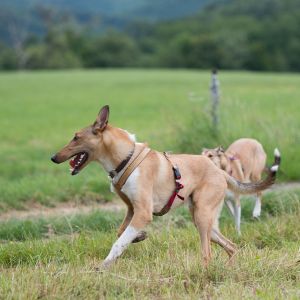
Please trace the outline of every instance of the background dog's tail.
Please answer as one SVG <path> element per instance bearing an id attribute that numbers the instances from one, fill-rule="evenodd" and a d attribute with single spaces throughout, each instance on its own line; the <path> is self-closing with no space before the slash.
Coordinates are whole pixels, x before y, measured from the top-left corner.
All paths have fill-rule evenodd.
<path id="1" fill-rule="evenodd" d="M 274 161 L 272 166 L 277 165 L 279 166 L 281 162 L 281 155 L 279 150 L 277 149 L 279 148 L 275 148 L 274 153 Z"/>
<path id="2" fill-rule="evenodd" d="M 252 194 L 266 189 L 270 187 L 275 181 L 277 173 L 281 160 L 281 156 L 279 150 L 276 148 L 274 151 L 274 162 L 273 164 L 269 169 L 267 177 L 264 179 L 254 183 L 243 183 L 238 181 L 229 175 L 225 172 L 224 173 L 228 184 L 228 188 L 234 192 L 241 194 Z"/>

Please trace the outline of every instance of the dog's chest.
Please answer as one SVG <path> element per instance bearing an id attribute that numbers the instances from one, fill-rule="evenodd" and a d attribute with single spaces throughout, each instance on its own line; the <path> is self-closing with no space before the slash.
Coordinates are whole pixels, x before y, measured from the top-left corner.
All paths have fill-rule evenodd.
<path id="1" fill-rule="evenodd" d="M 121 190 L 129 199 L 135 199 L 137 195 L 138 189 L 138 184 L 139 184 L 138 180 L 140 175 L 139 168 L 136 168 L 129 177 L 124 185 Z"/>

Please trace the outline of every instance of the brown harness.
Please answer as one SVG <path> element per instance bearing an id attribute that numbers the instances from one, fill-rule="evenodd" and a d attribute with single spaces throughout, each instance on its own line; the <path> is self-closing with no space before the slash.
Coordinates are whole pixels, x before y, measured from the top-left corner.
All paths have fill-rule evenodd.
<path id="1" fill-rule="evenodd" d="M 114 183 L 114 187 L 118 190 L 121 191 L 121 190 L 123 186 L 126 182 L 128 178 L 134 170 L 138 167 L 151 151 L 151 149 L 146 147 L 144 147 L 131 163 L 128 166 L 125 170 L 124 172 L 119 179 L 118 182 Z"/>
<path id="2" fill-rule="evenodd" d="M 124 185 L 129 177 L 132 173 L 143 161 L 152 150 L 151 149 L 147 147 L 143 147 L 143 148 L 140 152 L 127 167 L 124 172 L 116 183 L 112 183 L 117 192 L 121 197 L 126 199 L 126 202 L 130 203 L 130 200 L 128 198 L 121 190 Z M 161 216 L 167 213 L 170 209 L 176 197 L 176 196 L 184 202 L 184 198 L 178 194 L 179 190 L 183 188 L 184 186 L 178 181 L 181 179 L 181 175 L 178 168 L 172 164 L 166 153 L 164 151 L 164 155 L 167 160 L 168 160 L 172 167 L 175 181 L 175 189 L 165 206 L 163 207 L 161 211 L 157 213 L 153 213 L 153 215 L 157 216 Z M 133 152 L 130 156 L 130 158 L 133 154 Z"/>

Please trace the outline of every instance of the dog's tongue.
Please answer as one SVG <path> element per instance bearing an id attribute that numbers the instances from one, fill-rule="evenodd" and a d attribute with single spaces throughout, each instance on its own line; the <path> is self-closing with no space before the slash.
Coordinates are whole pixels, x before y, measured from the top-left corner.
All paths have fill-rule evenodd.
<path id="1" fill-rule="evenodd" d="M 76 167 L 75 166 L 75 158 L 74 158 L 70 160 L 69 163 L 72 168 Z"/>
<path id="2" fill-rule="evenodd" d="M 80 157 L 80 155 L 77 155 L 71 159 L 69 163 L 72 168 L 75 168 L 75 166 L 77 162 Z"/>

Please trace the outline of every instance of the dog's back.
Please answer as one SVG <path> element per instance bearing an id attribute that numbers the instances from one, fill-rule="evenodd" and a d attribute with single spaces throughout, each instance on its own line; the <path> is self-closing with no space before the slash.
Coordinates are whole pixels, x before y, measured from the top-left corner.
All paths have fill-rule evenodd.
<path id="1" fill-rule="evenodd" d="M 243 138 L 236 141 L 230 145 L 226 151 L 226 153 L 239 159 L 241 164 L 244 175 L 244 180 L 247 181 L 252 180 L 250 181 L 255 181 L 259 180 L 262 173 L 265 167 L 266 163 L 266 157 L 267 157 L 262 145 L 258 141 L 254 139 L 247 138 Z M 234 177 L 237 177 L 237 174 L 232 173 Z"/>

